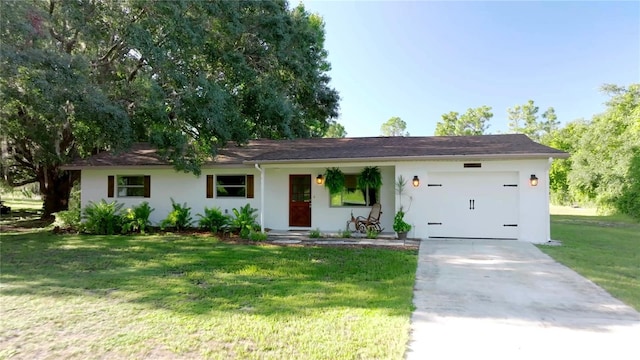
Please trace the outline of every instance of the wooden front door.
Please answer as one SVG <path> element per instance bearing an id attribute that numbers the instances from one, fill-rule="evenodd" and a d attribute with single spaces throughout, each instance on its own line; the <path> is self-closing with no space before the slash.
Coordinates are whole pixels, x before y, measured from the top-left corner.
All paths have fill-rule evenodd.
<path id="1" fill-rule="evenodd" d="M 296 227 L 311 227 L 311 175 L 290 175 L 289 208 L 289 226 Z"/>

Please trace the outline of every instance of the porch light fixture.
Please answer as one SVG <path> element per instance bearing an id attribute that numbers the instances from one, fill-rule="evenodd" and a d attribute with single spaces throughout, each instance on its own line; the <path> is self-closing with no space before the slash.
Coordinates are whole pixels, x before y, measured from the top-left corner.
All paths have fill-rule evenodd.
<path id="1" fill-rule="evenodd" d="M 324 180 L 324 178 L 322 174 L 319 174 L 316 178 L 316 184 L 321 185 L 323 184 Z"/>
<path id="2" fill-rule="evenodd" d="M 538 185 L 538 179 L 535 174 L 531 174 L 531 176 L 529 180 L 531 186 L 535 186 L 534 187 Z"/>
<path id="3" fill-rule="evenodd" d="M 418 187 L 420 185 L 420 181 L 417 175 L 414 175 L 412 182 L 412 184 L 414 187 Z"/>

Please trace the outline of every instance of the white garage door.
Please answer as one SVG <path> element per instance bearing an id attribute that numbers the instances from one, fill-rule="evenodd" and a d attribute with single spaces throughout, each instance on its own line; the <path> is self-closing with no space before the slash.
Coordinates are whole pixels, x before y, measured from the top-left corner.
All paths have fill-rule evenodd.
<path id="1" fill-rule="evenodd" d="M 518 174 L 514 172 L 484 172 L 444 173 L 437 172 L 428 174 L 427 186 L 428 204 L 426 218 L 429 237 L 476 238 L 518 239 L 518 215 L 519 211 L 518 200 L 519 195 L 518 182 Z"/>

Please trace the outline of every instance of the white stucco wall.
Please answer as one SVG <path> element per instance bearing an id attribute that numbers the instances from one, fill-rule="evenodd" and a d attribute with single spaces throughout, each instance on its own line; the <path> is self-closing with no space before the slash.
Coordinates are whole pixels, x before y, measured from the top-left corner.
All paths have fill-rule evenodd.
<path id="1" fill-rule="evenodd" d="M 172 169 L 147 169 L 143 170 L 115 168 L 111 169 L 84 169 L 81 173 L 81 187 L 82 191 L 81 200 L 83 209 L 90 201 L 97 202 L 103 199 L 109 202 L 114 200 L 124 204 L 124 208 L 139 204 L 144 201 L 148 201 L 151 207 L 155 209 L 150 218 L 154 225 L 158 225 L 168 214 L 171 210 L 171 198 L 181 204 L 186 202 L 187 206 L 191 207 L 191 213 L 195 224 L 199 220 L 198 213 L 203 213 L 204 207 L 218 207 L 231 213 L 231 209 L 241 207 L 250 202 L 252 207 L 257 208 L 260 200 L 259 173 L 255 168 L 248 168 L 203 169 L 201 177 L 197 177 L 192 174 L 177 172 Z M 206 198 L 206 176 L 211 174 L 228 175 L 244 175 L 253 174 L 255 178 L 255 195 L 253 199 L 239 198 Z M 119 197 L 107 198 L 107 184 L 109 175 L 117 176 L 124 175 L 150 175 L 150 198 L 136 197 Z"/>
<path id="2" fill-rule="evenodd" d="M 397 175 L 403 175 L 407 182 L 403 205 L 408 211 L 405 220 L 414 226 L 409 237 L 428 238 L 429 232 L 424 215 L 429 202 L 426 189 L 430 172 L 457 172 L 471 175 L 480 172 L 516 172 L 518 179 L 518 240 L 540 243 L 549 240 L 548 172 L 549 164 L 547 159 L 528 160 L 515 160 L 465 161 L 482 163 L 482 168 L 463 168 L 464 161 L 410 161 L 367 163 L 349 163 L 342 166 L 335 163 L 320 163 L 309 165 L 290 164 L 284 165 L 263 165 L 265 176 L 264 211 L 264 226 L 276 230 L 294 230 L 288 226 L 289 186 L 289 175 L 294 174 L 310 175 L 312 183 L 311 227 L 306 229 L 319 229 L 323 232 L 336 232 L 344 229 L 352 211 L 355 216 L 366 216 L 370 212 L 370 207 L 330 207 L 328 192 L 324 186 L 315 184 L 316 176 L 325 172 L 326 168 L 339 166 L 345 174 L 358 173 L 366 166 L 380 166 L 383 184 L 379 194 L 383 212 L 381 222 L 386 232 L 392 232 L 393 216 L 400 206 L 394 188 Z M 219 207 L 230 214 L 232 209 L 250 203 L 252 207 L 260 209 L 261 195 L 261 173 L 253 166 L 232 168 L 204 168 L 200 177 L 189 174 L 175 172 L 172 168 L 139 170 L 126 168 L 92 169 L 83 169 L 81 173 L 82 207 L 86 206 L 89 201 L 116 200 L 128 207 L 147 201 L 155 210 L 150 217 L 152 222 L 157 225 L 171 210 L 171 198 L 180 203 L 186 202 L 192 209 L 194 223 L 198 218 L 196 214 L 203 212 L 204 207 Z M 206 174 L 241 175 L 254 174 L 254 198 L 206 198 Z M 151 179 L 151 198 L 107 198 L 107 183 L 109 175 L 149 175 Z M 529 186 L 529 176 L 534 173 L 540 179 L 537 187 Z M 420 178 L 421 185 L 415 189 L 410 183 L 415 174 Z"/>

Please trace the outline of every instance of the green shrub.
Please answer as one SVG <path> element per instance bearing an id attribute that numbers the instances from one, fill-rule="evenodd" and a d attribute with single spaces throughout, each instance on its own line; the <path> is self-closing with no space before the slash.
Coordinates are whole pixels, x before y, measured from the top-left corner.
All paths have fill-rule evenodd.
<path id="1" fill-rule="evenodd" d="M 321 238 L 322 236 L 322 235 L 319 229 L 314 229 L 309 232 L 309 238 Z"/>
<path id="2" fill-rule="evenodd" d="M 263 242 L 267 240 L 267 233 L 263 232 L 251 231 L 249 234 L 249 240 L 257 242 Z"/>
<path id="3" fill-rule="evenodd" d="M 403 210 L 399 210 L 394 217 L 393 230 L 399 233 L 403 232 L 405 233 L 410 231 L 412 227 L 412 226 L 404 221 L 404 217 L 405 213 Z"/>
<path id="4" fill-rule="evenodd" d="M 83 209 L 83 216 L 86 220 L 84 226 L 87 232 L 95 234 L 110 235 L 120 233 L 122 224 L 122 218 L 120 214 L 120 210 L 124 206 L 116 201 L 107 203 L 104 199 L 97 203 L 91 202 Z"/>
<path id="5" fill-rule="evenodd" d="M 257 209 L 251 208 L 249 203 L 239 209 L 232 209 L 234 216 L 231 220 L 231 227 L 239 231 L 240 238 L 247 239 L 252 231 L 259 230 L 259 226 L 256 221 L 257 217 Z"/>
<path id="6" fill-rule="evenodd" d="M 347 230 L 341 230 L 343 231 L 339 232 L 339 237 L 342 238 L 351 238 L 352 234 L 351 231 Z"/>
<path id="7" fill-rule="evenodd" d="M 155 209 L 150 207 L 148 202 L 145 201 L 140 204 L 131 208 L 128 208 L 122 216 L 122 233 L 139 232 L 144 234 L 146 229 L 151 223 L 149 219 L 150 215 Z"/>
<path id="8" fill-rule="evenodd" d="M 229 217 L 222 213 L 221 209 L 217 207 L 212 208 L 204 207 L 204 215 L 200 214 L 196 214 L 199 218 L 200 216 L 199 225 L 201 228 L 209 230 L 214 233 L 219 231 L 228 225 L 229 221 Z"/>
<path id="9" fill-rule="evenodd" d="M 55 218 L 54 225 L 66 228 L 80 229 L 81 225 L 81 212 L 79 208 L 77 209 L 72 209 L 58 212 L 54 214 Z"/>
<path id="10" fill-rule="evenodd" d="M 376 229 L 370 228 L 368 228 L 367 231 L 366 237 L 369 239 L 374 239 L 378 237 L 379 233 Z"/>
<path id="11" fill-rule="evenodd" d="M 175 202 L 171 197 L 172 207 L 173 209 L 164 220 L 160 224 L 161 228 L 164 229 L 170 227 L 176 230 L 183 230 L 190 227 L 192 222 L 191 212 L 191 208 L 187 206 L 186 202 L 182 205 Z"/>

